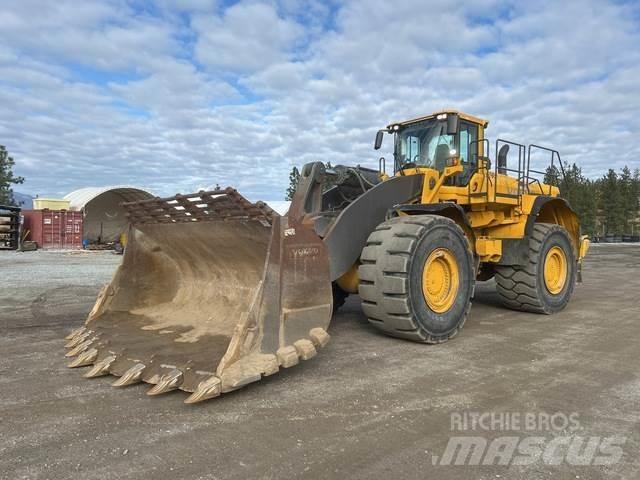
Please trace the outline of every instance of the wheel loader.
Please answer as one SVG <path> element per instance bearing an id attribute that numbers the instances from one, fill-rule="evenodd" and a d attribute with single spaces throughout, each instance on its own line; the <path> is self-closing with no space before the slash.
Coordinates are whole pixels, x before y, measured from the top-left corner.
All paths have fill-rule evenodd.
<path id="1" fill-rule="evenodd" d="M 349 294 L 359 294 L 363 311 L 372 326 L 391 336 L 429 344 L 445 342 L 460 333 L 469 314 L 475 283 L 494 277 L 498 294 L 507 308 L 550 315 L 563 309 L 571 297 L 589 243 L 580 233 L 579 218 L 555 186 L 541 182 L 543 171 L 531 169 L 533 153 L 544 153 L 551 165 L 563 168 L 558 151 L 535 145 L 527 146 L 502 139 L 495 140 L 493 160 L 485 133 L 489 121 L 451 109 L 405 121 L 392 123 L 376 133 L 374 148 L 379 150 L 385 137 L 393 138 L 393 170 L 386 173 L 386 160 L 380 157 L 378 170 L 354 166 L 325 167 L 321 161 L 304 165 L 288 214 L 280 216 L 262 202 L 251 203 L 232 188 L 125 203 L 130 223 L 125 255 L 110 284 L 103 288 L 84 325 L 67 336 L 69 367 L 87 367 L 84 377 L 117 376 L 113 386 L 122 387 L 143 381 L 152 385 L 150 396 L 178 389 L 191 393 L 184 403 L 193 403 L 216 397 L 311 358 L 329 341 L 328 327 L 333 313 Z"/>

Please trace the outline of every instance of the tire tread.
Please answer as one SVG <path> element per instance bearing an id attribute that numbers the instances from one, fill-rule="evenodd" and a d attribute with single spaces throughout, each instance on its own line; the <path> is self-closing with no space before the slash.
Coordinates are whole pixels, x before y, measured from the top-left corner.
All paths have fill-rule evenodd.
<path id="1" fill-rule="evenodd" d="M 362 301 L 363 309 L 371 325 L 389 335 L 423 343 L 441 343 L 454 337 L 464 325 L 471 306 L 470 300 L 461 321 L 454 330 L 445 335 L 437 336 L 428 334 L 412 316 L 409 295 L 409 268 L 418 240 L 437 222 L 449 223 L 454 228 L 460 228 L 455 222 L 445 217 L 433 215 L 423 215 L 407 217 L 396 217 L 382 223 L 371 234 L 362 253 L 359 275 L 361 279 L 359 291 Z"/>
<path id="2" fill-rule="evenodd" d="M 526 266 L 511 265 L 507 266 L 497 266 L 495 270 L 496 288 L 503 305 L 511 309 L 535 313 L 549 314 L 554 313 L 545 304 L 538 290 L 537 279 L 539 264 L 542 260 L 541 253 L 546 237 L 559 230 L 566 236 L 566 230 L 558 224 L 536 223 L 529 239 L 529 260 Z"/>

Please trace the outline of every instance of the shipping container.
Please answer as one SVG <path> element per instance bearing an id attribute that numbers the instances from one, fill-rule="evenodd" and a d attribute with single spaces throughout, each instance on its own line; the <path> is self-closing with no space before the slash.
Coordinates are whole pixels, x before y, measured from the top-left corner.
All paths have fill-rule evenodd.
<path id="1" fill-rule="evenodd" d="M 70 201 L 64 199 L 42 198 L 34 198 L 33 201 L 33 210 L 43 210 L 47 209 L 52 210 L 68 210 L 70 206 Z"/>
<path id="2" fill-rule="evenodd" d="M 36 242 L 39 248 L 48 249 L 81 249 L 83 236 L 83 216 L 82 212 L 62 210 L 25 210 L 22 212 L 24 217 L 24 231 L 30 233 L 26 236 L 26 240 L 31 240 Z"/>

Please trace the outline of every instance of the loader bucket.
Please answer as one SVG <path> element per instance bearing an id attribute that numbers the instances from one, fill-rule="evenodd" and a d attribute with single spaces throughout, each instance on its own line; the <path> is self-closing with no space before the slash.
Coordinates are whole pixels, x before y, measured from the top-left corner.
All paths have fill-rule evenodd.
<path id="1" fill-rule="evenodd" d="M 261 203 L 252 204 L 231 188 L 162 199 L 157 198 L 124 204 L 131 222 L 123 261 L 110 284 L 103 289 L 84 326 L 67 337 L 68 356 L 74 357 L 69 367 L 91 366 L 84 376 L 92 377 L 111 374 L 119 377 L 113 385 L 123 386 L 142 381 L 155 385 L 147 392 L 151 395 L 178 389 L 191 393 L 185 403 L 201 401 L 241 387 L 313 356 L 330 339 L 326 331 L 331 318 L 332 300 L 328 255 L 324 244 L 312 229 L 286 216 L 281 217 Z"/>

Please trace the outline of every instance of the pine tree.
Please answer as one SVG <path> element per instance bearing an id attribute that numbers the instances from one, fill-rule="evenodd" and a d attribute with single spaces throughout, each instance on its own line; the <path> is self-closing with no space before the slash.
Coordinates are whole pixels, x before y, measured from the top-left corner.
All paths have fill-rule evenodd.
<path id="1" fill-rule="evenodd" d="M 586 234 L 593 235 L 596 233 L 596 225 L 597 203 L 596 187 L 593 181 L 583 178 L 576 196 L 576 200 L 578 207 L 577 212 L 580 218 L 582 232 Z"/>
<path id="2" fill-rule="evenodd" d="M 15 203 L 13 196 L 13 191 L 11 187 L 12 184 L 22 184 L 24 181 L 24 177 L 14 176 L 12 170 L 15 164 L 14 160 L 8 153 L 4 146 L 0 145 L 0 204 L 7 205 L 14 205 Z"/>
<path id="3" fill-rule="evenodd" d="M 546 168 L 545 175 L 543 181 L 544 184 L 548 185 L 559 186 L 560 173 L 558 169 L 555 165 L 551 165 Z"/>
<path id="4" fill-rule="evenodd" d="M 581 168 L 574 163 L 570 166 L 565 163 L 564 170 L 565 174 L 561 178 L 556 167 L 549 167 L 545 176 L 545 182 L 555 180 L 560 189 L 560 196 L 566 199 L 579 216 L 580 220 L 582 233 L 594 234 L 596 226 L 596 212 L 597 208 L 595 192 L 596 188 L 595 184 L 583 176 Z"/>
<path id="5" fill-rule="evenodd" d="M 605 229 L 605 234 L 619 235 L 623 233 L 624 225 L 624 211 L 623 198 L 617 173 L 613 169 L 609 169 L 606 175 L 602 178 L 601 185 L 601 207 L 604 213 Z"/>
<path id="6" fill-rule="evenodd" d="M 296 191 L 300 176 L 300 172 L 296 166 L 294 166 L 291 171 L 289 177 L 289 185 L 287 189 L 286 194 L 285 200 L 291 201 Z"/>

